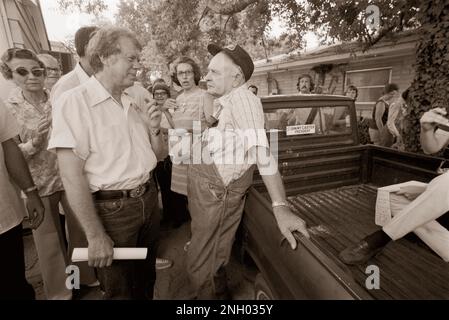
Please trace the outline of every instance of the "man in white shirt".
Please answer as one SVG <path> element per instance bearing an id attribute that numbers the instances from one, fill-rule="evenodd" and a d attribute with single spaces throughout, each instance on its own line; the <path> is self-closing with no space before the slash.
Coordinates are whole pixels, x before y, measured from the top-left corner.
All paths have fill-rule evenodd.
<path id="1" fill-rule="evenodd" d="M 123 91 L 136 81 L 136 73 L 141 66 L 139 60 L 141 47 L 134 34 L 128 30 L 111 26 L 99 29 L 90 40 L 86 51 L 94 74 L 89 80 L 77 87 L 62 94 L 53 107 L 53 127 L 48 149 L 56 149 L 62 179 L 71 207 L 85 232 L 88 243 L 89 265 L 97 268 L 99 280 L 105 293 L 104 299 L 152 299 L 155 277 L 155 264 L 160 216 L 159 215 L 157 197 L 157 189 L 152 178 L 152 172 L 163 149 L 159 127 L 148 128 L 140 117 L 134 105 L 135 101 Z M 139 247 L 148 248 L 148 254 L 145 260 L 129 261 L 113 261 L 113 247 Z M 153 105 L 148 111 L 150 120 L 161 115 Z"/>
<path id="2" fill-rule="evenodd" d="M 22 223 L 24 216 L 24 211 L 17 193 L 11 182 L 12 181 L 24 191 L 27 196 L 27 208 L 29 212 L 30 224 L 32 228 L 37 228 L 43 220 L 44 211 L 44 207 L 34 183 L 25 160 L 21 151 L 18 147 L 14 139 L 19 133 L 19 129 L 15 119 L 8 111 L 0 99 L 0 218 L 0 251 L 3 257 L 0 266 L 0 300 L 9 299 L 34 299 L 34 293 L 33 289 L 27 282 L 25 278 L 25 270 L 24 253 L 22 229 Z"/>
<path id="3" fill-rule="evenodd" d="M 283 184 L 274 158 L 269 151 L 269 146 L 264 129 L 264 114 L 260 100 L 243 85 L 250 79 L 254 68 L 253 62 L 247 52 L 239 46 L 221 48 L 215 45 L 209 45 L 208 50 L 213 55 L 206 78 L 209 93 L 215 97 L 219 104 L 215 116 L 218 120 L 217 127 L 205 130 L 202 137 L 203 143 L 202 160 L 200 164 L 195 163 L 189 166 L 188 191 L 189 205 L 192 221 L 191 226 L 192 238 L 187 253 L 187 267 L 194 289 L 195 296 L 199 299 L 229 299 L 224 268 L 228 263 L 235 234 L 241 219 L 247 191 L 252 183 L 254 164 L 257 164 L 273 203 L 273 212 L 281 232 L 294 250 L 296 246 L 296 240 L 291 232 L 298 231 L 309 237 L 305 222 L 290 211 L 286 198 Z M 260 155 L 266 155 L 268 150 L 269 156 L 269 163 L 262 163 Z M 245 133 L 245 141 L 239 139 L 239 129 Z M 194 144 L 194 159 L 197 148 Z"/>

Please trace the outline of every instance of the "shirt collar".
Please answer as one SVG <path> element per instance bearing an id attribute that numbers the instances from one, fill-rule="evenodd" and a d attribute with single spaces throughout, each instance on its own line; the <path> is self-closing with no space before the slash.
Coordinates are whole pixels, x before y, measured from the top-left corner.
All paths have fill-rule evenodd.
<path id="1" fill-rule="evenodd" d="M 104 87 L 98 80 L 94 75 L 85 83 L 85 87 L 87 95 L 87 102 L 90 107 L 94 107 L 103 102 L 109 99 L 116 100 L 112 96 Z M 122 103 L 125 110 L 127 112 L 129 108 L 134 101 L 127 92 L 123 91 L 121 97 Z"/>
<path id="2" fill-rule="evenodd" d="M 82 65 L 78 62 L 76 66 L 75 67 L 74 71 L 77 76 L 80 83 L 82 83 L 86 82 L 90 78 L 89 76 L 84 70 L 81 66 Z"/>
<path id="3" fill-rule="evenodd" d="M 235 94 L 246 90 L 247 91 L 249 92 L 243 84 L 242 86 L 232 89 L 229 93 L 217 99 L 222 106 L 225 106 L 228 102 Z"/>
<path id="4" fill-rule="evenodd" d="M 28 103 L 25 99 L 23 95 L 22 90 L 20 87 L 17 87 L 12 89 L 8 97 L 7 101 L 12 104 L 22 105 L 23 104 Z M 49 101 L 50 94 L 48 90 L 44 89 L 45 92 L 47 96 L 47 104 Z"/>

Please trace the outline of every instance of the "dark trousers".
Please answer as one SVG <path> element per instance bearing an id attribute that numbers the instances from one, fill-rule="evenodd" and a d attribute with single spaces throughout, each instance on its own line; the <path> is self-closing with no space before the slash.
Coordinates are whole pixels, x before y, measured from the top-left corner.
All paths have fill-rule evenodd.
<path id="1" fill-rule="evenodd" d="M 35 300 L 35 294 L 31 285 L 26 281 L 25 274 L 24 246 L 23 243 L 22 226 L 21 224 L 8 231 L 0 235 L 0 252 L 3 258 L 0 263 L 0 300 Z"/>
<path id="2" fill-rule="evenodd" d="M 170 225 L 176 228 L 188 221 L 190 216 L 189 214 L 187 202 L 187 197 L 181 194 L 171 191 L 172 162 L 169 156 L 165 160 L 159 161 L 155 170 L 155 179 L 159 187 L 161 194 L 163 206 L 163 224 Z"/>
<path id="3" fill-rule="evenodd" d="M 148 253 L 145 260 L 114 260 L 110 267 L 96 268 L 98 279 L 105 292 L 104 299 L 123 299 L 148 300 L 153 298 L 153 294 L 156 275 L 155 265 L 159 231 L 160 217 L 157 202 L 157 189 L 153 180 L 148 190 L 142 197 L 111 200 L 95 200 L 95 206 L 106 232 L 114 243 L 114 248 L 129 247 L 148 248 Z"/>

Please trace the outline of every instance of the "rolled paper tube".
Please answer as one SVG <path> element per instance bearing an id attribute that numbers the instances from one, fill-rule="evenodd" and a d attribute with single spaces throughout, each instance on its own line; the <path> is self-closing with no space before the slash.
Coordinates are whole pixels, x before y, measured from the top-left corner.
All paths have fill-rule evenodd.
<path id="1" fill-rule="evenodd" d="M 114 260 L 144 260 L 147 255 L 147 248 L 113 248 L 114 252 L 113 257 Z M 72 255 L 72 262 L 88 261 L 88 248 L 74 248 Z"/>

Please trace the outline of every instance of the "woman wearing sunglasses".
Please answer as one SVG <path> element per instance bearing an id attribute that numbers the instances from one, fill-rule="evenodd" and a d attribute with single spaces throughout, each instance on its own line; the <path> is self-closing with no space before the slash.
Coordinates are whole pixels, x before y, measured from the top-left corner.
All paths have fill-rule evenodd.
<path id="1" fill-rule="evenodd" d="M 23 49 L 17 49 L 13 48 L 6 51 L 1 58 L 0 65 L 0 70 L 5 79 L 13 81 L 17 87 L 11 93 L 5 104 L 18 121 L 19 125 L 19 130 L 18 144 L 27 162 L 34 181 L 45 207 L 44 220 L 38 229 L 33 231 L 34 240 L 38 256 L 47 299 L 71 299 L 73 293 L 65 287 L 66 275 L 65 271 L 67 258 L 64 239 L 59 217 L 58 203 L 61 203 L 66 213 L 70 210 L 64 196 L 63 187 L 58 171 L 56 155 L 47 150 L 48 137 L 51 124 L 51 106 L 49 100 L 49 93 L 43 89 L 46 76 L 46 70 L 44 65 L 31 50 Z"/>

